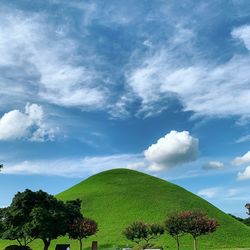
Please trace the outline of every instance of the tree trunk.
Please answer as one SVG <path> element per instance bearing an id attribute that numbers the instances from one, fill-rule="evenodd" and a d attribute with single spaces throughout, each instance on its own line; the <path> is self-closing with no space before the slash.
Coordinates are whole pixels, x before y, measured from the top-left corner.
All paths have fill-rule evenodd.
<path id="1" fill-rule="evenodd" d="M 197 250 L 197 240 L 198 239 L 194 238 L 194 250 Z"/>
<path id="2" fill-rule="evenodd" d="M 80 246 L 80 250 L 84 249 L 82 247 L 82 239 L 79 239 Z"/>
<path id="3" fill-rule="evenodd" d="M 43 240 L 44 246 L 44 250 L 48 250 L 50 244 L 50 240 L 44 239 Z"/>
<path id="4" fill-rule="evenodd" d="M 180 246 L 179 237 L 176 238 L 177 244 L 177 249 L 180 250 Z"/>

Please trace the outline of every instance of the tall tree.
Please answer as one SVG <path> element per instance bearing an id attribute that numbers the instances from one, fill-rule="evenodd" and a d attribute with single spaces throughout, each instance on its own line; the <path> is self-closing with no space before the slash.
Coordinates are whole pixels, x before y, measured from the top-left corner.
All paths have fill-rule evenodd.
<path id="1" fill-rule="evenodd" d="M 82 243 L 83 239 L 88 238 L 88 237 L 93 235 L 96 234 L 97 230 L 98 230 L 98 226 L 96 222 L 94 220 L 86 218 L 76 218 L 70 226 L 69 231 L 68 233 L 70 238 L 75 239 L 77 239 L 79 242 L 80 250 L 84 249 L 83 248 L 83 244 Z"/>

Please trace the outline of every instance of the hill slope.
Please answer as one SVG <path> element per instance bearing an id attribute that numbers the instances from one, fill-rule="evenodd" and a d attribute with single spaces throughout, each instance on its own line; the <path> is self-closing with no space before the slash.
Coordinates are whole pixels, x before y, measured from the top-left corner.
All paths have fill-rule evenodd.
<path id="1" fill-rule="evenodd" d="M 206 249 L 211 247 L 241 247 L 250 246 L 250 229 L 221 211 L 206 201 L 178 186 L 158 178 L 153 177 L 139 172 L 125 169 L 117 169 L 104 172 L 91 177 L 75 186 L 56 196 L 63 200 L 79 198 L 83 201 L 83 214 L 94 219 L 99 223 L 100 229 L 96 238 L 101 245 L 114 246 L 128 243 L 121 234 L 124 227 L 135 220 L 143 220 L 147 222 L 163 222 L 167 214 L 177 210 L 180 211 L 191 209 L 201 209 L 205 211 L 212 217 L 217 218 L 220 224 L 220 229 L 214 234 L 209 236 L 205 236 L 199 241 L 203 245 L 202 249 Z M 158 241 L 158 245 L 173 246 L 174 243 L 172 239 L 165 236 Z M 187 237 L 181 241 L 188 247 L 191 240 Z"/>

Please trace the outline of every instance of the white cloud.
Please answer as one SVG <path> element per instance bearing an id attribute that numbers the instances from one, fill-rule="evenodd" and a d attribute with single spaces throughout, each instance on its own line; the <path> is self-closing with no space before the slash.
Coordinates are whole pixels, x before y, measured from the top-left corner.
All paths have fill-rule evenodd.
<path id="1" fill-rule="evenodd" d="M 70 177 L 84 177 L 103 171 L 110 169 L 121 168 L 138 169 L 144 166 L 143 159 L 142 155 L 130 154 L 124 154 L 120 155 L 103 156 L 95 157 L 90 157 L 70 159 L 62 159 L 64 158 L 54 160 L 26 161 L 10 165 L 6 164 L 1 174 L 19 174 L 46 175 L 50 175 Z"/>
<path id="2" fill-rule="evenodd" d="M 94 61 L 97 60 L 97 56 L 92 57 L 85 55 L 85 58 L 80 58 L 78 51 L 79 45 L 77 41 L 70 39 L 67 35 L 67 25 L 61 26 L 54 25 L 45 14 L 27 15 L 19 11 L 14 11 L 3 13 L 2 10 L 0 20 L 2 24 L 0 28 L 0 70 L 4 72 L 1 76 L 0 87 L 0 93 L 7 99 L 12 96 L 18 97 L 18 100 L 25 99 L 28 95 L 30 100 L 34 99 L 68 107 L 91 108 L 97 109 L 102 108 L 106 100 L 107 93 L 105 91 L 104 81 L 100 73 L 93 68 Z"/>
<path id="3" fill-rule="evenodd" d="M 249 134 L 244 136 L 243 136 L 237 139 L 236 142 L 237 143 L 241 143 L 245 142 L 250 141 L 250 135 Z"/>
<path id="4" fill-rule="evenodd" d="M 216 161 L 211 161 L 209 162 L 203 166 L 203 169 L 210 170 L 215 170 L 222 169 L 224 168 L 224 164 L 222 162 Z"/>
<path id="5" fill-rule="evenodd" d="M 153 171 L 157 171 L 162 170 L 176 166 L 185 163 L 196 160 L 198 156 L 198 140 L 190 135 L 188 131 L 176 132 L 178 131 L 172 131 L 163 137 L 159 139 L 156 143 L 151 145 L 144 153 L 146 159 L 150 165 L 149 169 Z"/>
<path id="6" fill-rule="evenodd" d="M 55 129 L 48 127 L 44 120 L 44 113 L 42 107 L 36 104 L 27 104 L 24 112 L 17 110 L 13 110 L 6 113 L 0 118 L 0 140 L 28 139 L 35 141 L 53 140 L 55 131 Z"/>
<path id="7" fill-rule="evenodd" d="M 250 163 L 250 151 L 247 152 L 247 153 L 242 156 L 238 157 L 235 158 L 232 162 L 233 165 L 238 166 Z"/>
<path id="8" fill-rule="evenodd" d="M 238 39 L 242 41 L 247 49 L 250 50 L 250 25 L 245 25 L 234 29 L 231 34 L 232 34 L 232 37 Z"/>
<path id="9" fill-rule="evenodd" d="M 196 194 L 205 198 L 213 198 L 215 197 L 220 193 L 221 189 L 222 188 L 216 187 L 212 187 L 214 188 L 209 188 L 200 190 L 200 191 Z"/>
<path id="10" fill-rule="evenodd" d="M 126 76 L 127 83 L 134 95 L 141 99 L 143 111 L 152 113 L 159 111 L 159 104 L 168 99 L 176 98 L 182 103 L 184 111 L 194 111 L 196 115 L 215 116 L 231 116 L 236 115 L 240 117 L 245 117 L 250 115 L 250 73 L 248 66 L 250 63 L 250 56 L 248 53 L 244 54 L 236 54 L 227 61 L 223 63 L 211 63 L 195 55 L 195 49 L 189 44 L 190 53 L 193 52 L 193 57 L 191 61 L 180 61 L 180 56 L 173 47 L 178 45 L 179 39 L 174 39 L 171 46 L 159 47 L 153 52 L 151 51 L 143 57 L 138 57 L 131 62 L 131 69 L 127 71 Z M 244 35 L 240 35 L 238 30 L 232 32 L 234 39 L 244 39 L 245 44 L 249 49 L 250 45 L 250 25 L 244 28 Z M 195 35 L 190 35 L 190 39 L 194 39 Z"/>
<path id="11" fill-rule="evenodd" d="M 248 168 L 247 166 L 243 172 L 239 172 L 237 178 L 238 176 L 238 180 L 246 180 L 250 179 L 250 166 L 248 166 Z"/>
<path id="12" fill-rule="evenodd" d="M 197 196 L 198 195 L 205 198 L 212 199 L 223 200 L 221 199 L 228 200 L 234 200 L 238 199 L 241 200 L 247 199 L 247 192 L 245 188 L 225 187 L 209 187 L 211 188 L 206 188 L 201 190 L 197 192 Z"/>

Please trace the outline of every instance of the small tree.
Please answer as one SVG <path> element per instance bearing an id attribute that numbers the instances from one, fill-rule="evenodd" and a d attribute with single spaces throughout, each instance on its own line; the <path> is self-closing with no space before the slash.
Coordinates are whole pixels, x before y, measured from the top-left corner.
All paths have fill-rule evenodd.
<path id="1" fill-rule="evenodd" d="M 83 249 L 82 242 L 83 239 L 93 235 L 96 234 L 97 230 L 98 230 L 98 226 L 96 222 L 94 220 L 86 218 L 78 218 L 73 221 L 69 228 L 69 232 L 68 233 L 70 238 L 75 239 L 79 241 L 80 250 L 82 250 Z"/>
<path id="2" fill-rule="evenodd" d="M 179 214 L 180 218 L 182 222 L 182 228 L 183 232 L 191 234 L 193 238 L 194 242 L 194 250 L 197 250 L 197 239 L 199 236 L 208 234 L 213 232 L 217 229 L 219 225 L 217 221 L 208 217 L 207 214 L 199 211 L 186 211 Z"/>
<path id="3" fill-rule="evenodd" d="M 140 244 L 143 241 L 147 243 L 143 245 L 144 248 L 149 247 L 151 246 L 150 241 L 157 238 L 164 233 L 164 228 L 162 225 L 158 224 L 147 224 L 141 221 L 138 221 L 134 222 L 126 228 L 125 229 L 123 232 L 124 236 L 128 239 L 136 243 L 136 244 Z"/>
<path id="4" fill-rule="evenodd" d="M 183 221 L 181 217 L 180 217 L 178 213 L 176 213 L 171 215 L 166 219 L 165 224 L 165 228 L 168 233 L 174 238 L 177 244 L 177 249 L 179 250 L 180 248 L 180 237 L 184 235 L 185 234 L 183 225 Z"/>

